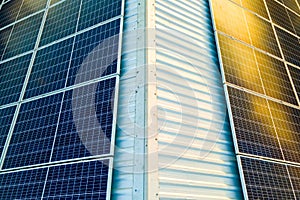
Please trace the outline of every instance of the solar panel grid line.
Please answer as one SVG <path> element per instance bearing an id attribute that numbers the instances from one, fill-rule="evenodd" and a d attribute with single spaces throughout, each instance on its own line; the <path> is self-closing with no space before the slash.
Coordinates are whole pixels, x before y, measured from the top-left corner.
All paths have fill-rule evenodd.
<path id="1" fill-rule="evenodd" d="M 237 162 L 239 173 L 239 175 L 242 188 L 243 195 L 245 200 L 249 200 L 247 189 L 246 181 L 245 178 L 244 171 L 242 165 L 241 159 L 240 157 L 242 156 L 238 155 L 236 156 Z"/>
<path id="2" fill-rule="evenodd" d="M 92 161 L 96 159 L 107 159 L 115 157 L 111 154 L 101 154 L 103 155 L 98 155 L 87 157 L 81 158 L 83 157 L 71 159 L 65 160 L 54 161 L 46 163 L 36 164 L 24 166 L 18 167 L 13 168 L 3 169 L 0 170 L 0 174 L 5 173 L 15 172 L 27 170 L 34 169 L 44 168 L 50 166 L 56 166 L 65 165 L 67 164 L 80 162 L 82 161 L 87 162 Z"/>
<path id="3" fill-rule="evenodd" d="M 277 73 L 286 73 L 283 65 L 284 69 L 277 68 L 279 69 L 269 67 L 268 71 L 264 70 L 265 67 L 268 67 L 265 63 L 261 61 L 254 63 L 252 62 L 258 55 L 262 55 L 266 56 L 271 54 L 265 54 L 265 52 L 256 50 L 252 53 L 252 58 L 247 53 L 247 56 L 242 48 L 244 43 L 232 43 L 233 40 L 229 40 L 231 43 L 225 42 L 223 38 L 228 38 L 221 35 L 224 34 L 218 34 L 218 38 L 222 36 L 222 43 L 218 42 L 221 47 L 221 58 L 226 60 L 225 66 L 222 60 L 222 67 L 226 68 L 225 77 L 225 83 L 230 82 L 236 85 L 239 85 L 246 88 L 250 89 L 254 91 L 264 93 L 258 87 L 262 88 L 263 84 L 268 84 L 268 89 L 266 94 L 271 97 L 286 101 L 287 103 L 299 105 L 298 104 L 294 95 L 294 90 L 292 90 L 292 86 L 288 76 L 286 75 L 285 79 L 278 77 L 278 80 L 285 81 L 283 85 L 275 85 L 271 82 L 268 82 L 265 76 L 272 76 L 274 78 L 274 73 L 280 75 Z M 235 48 L 241 52 L 240 56 L 235 55 L 235 60 L 232 60 L 232 56 L 227 58 L 226 56 L 228 51 L 230 55 L 231 54 L 230 48 Z M 284 91 L 273 94 L 274 92 L 269 88 L 270 84 L 275 87 L 280 87 L 284 89 Z M 237 74 L 241 75 L 242 74 L 247 77 L 243 79 L 238 79 Z M 260 78 L 259 74 L 262 69 L 264 73 L 264 78 Z M 246 64 L 245 60 L 247 60 L 256 66 L 250 68 L 248 61 Z M 249 67 L 247 71 L 240 69 L 242 67 Z M 233 71 L 242 70 L 238 72 L 232 74 L 232 73 Z M 284 99 L 285 95 L 292 95 L 290 96 L 285 96 L 289 99 Z M 277 59 L 275 61 L 283 59 L 278 59 L 274 56 L 271 57 Z M 253 70 L 257 70 L 255 76 Z M 255 83 L 251 78 L 251 77 L 255 78 Z M 249 46 L 249 50 L 254 49 Z M 289 93 L 287 93 L 286 89 L 288 89 Z M 249 84 L 252 85 L 252 87 L 249 87 Z M 291 103 L 290 99 L 294 100 Z M 228 45 L 231 47 L 224 48 L 228 46 Z M 270 65 L 275 63 L 269 63 Z M 261 64 L 258 67 L 257 64 Z M 241 66 L 235 66 L 240 64 Z M 237 39 L 233 41 L 238 41 Z M 256 84 L 254 88 L 254 83 Z M 286 88 L 285 87 L 290 87 Z"/>
<path id="4" fill-rule="evenodd" d="M 300 16 L 300 11 L 296 11 L 292 9 L 287 6 L 282 2 L 278 0 L 272 0 L 275 1 L 280 4 L 282 5 L 280 6 L 282 6 L 294 13 L 299 16 Z M 295 1 L 298 5 L 299 5 L 297 1 Z"/>
<path id="5" fill-rule="evenodd" d="M 107 76 L 103 77 L 101 77 L 94 79 L 81 83 L 74 85 L 73 85 L 63 88 L 56 90 L 43 94 L 36 96 L 31 97 L 26 99 L 24 99 L 21 101 L 19 102 L 25 103 L 33 101 L 37 99 L 43 98 L 46 97 L 57 94 L 63 92 L 78 88 L 94 83 L 101 81 L 110 79 L 114 77 L 119 76 L 119 74 L 114 73 L 116 74 L 111 74 Z M 4 106 L 6 106 L 5 104 Z"/>
<path id="6" fill-rule="evenodd" d="M 5 157 L 11 140 L 14 129 L 14 127 L 16 124 L 16 123 L 21 106 L 21 104 L 20 102 L 17 106 L 15 115 L 12 123 L 11 128 L 8 135 L 7 140 L 4 147 L 4 150 L 1 156 L 0 169 L 1 170 L 3 166 Z M 22 100 L 25 93 L 26 87 L 30 74 L 33 63 L 34 58 L 37 51 L 33 51 L 32 59 L 31 59 L 29 68 L 28 69 L 24 82 L 22 90 L 20 94 L 19 101 L 21 101 Z M 43 17 L 43 21 L 45 22 L 45 21 L 47 13 L 46 10 Z M 39 31 L 39 35 L 41 35 L 43 24 L 40 27 Z M 36 42 L 35 47 L 37 47 L 39 43 L 39 37 L 38 37 Z M 47 6 L 50 4 L 50 0 L 48 0 L 47 5 Z M 4 53 L 3 54 L 4 56 Z"/>

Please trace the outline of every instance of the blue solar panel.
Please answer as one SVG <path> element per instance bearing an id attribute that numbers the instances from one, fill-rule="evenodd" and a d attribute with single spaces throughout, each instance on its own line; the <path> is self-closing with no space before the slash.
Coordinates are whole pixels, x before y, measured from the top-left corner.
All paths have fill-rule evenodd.
<path id="1" fill-rule="evenodd" d="M 25 98 L 27 98 L 46 93 L 63 88 L 65 86 L 66 78 L 69 66 L 72 50 L 73 42 L 74 38 L 68 39 L 40 50 L 37 53 L 30 77 L 25 94 Z"/>
<path id="2" fill-rule="evenodd" d="M 81 0 L 65 0 L 60 4 L 50 8 L 49 9 L 46 20 L 41 40 L 40 45 L 41 46 L 54 41 L 60 39 L 76 32 L 76 26 L 78 19 L 80 4 Z"/>
<path id="3" fill-rule="evenodd" d="M 79 30 L 81 30 L 99 23 L 122 14 L 122 0 L 84 0 L 82 1 L 82 5 L 81 12 L 79 22 Z"/>
<path id="4" fill-rule="evenodd" d="M 44 163 L 49 162 L 54 138 L 55 133 L 57 125 L 59 113 L 61 105 L 62 97 L 62 93 L 33 101 L 28 103 L 22 104 L 15 127 L 10 143 L 4 162 L 3 168 L 5 169 L 25 166 Z"/>
<path id="5" fill-rule="evenodd" d="M 69 74 L 68 79 L 68 86 L 71 85 L 80 83 L 104 76 L 115 73 L 117 72 L 118 50 L 119 47 L 120 19 L 118 19 L 112 22 L 93 29 L 76 36 L 76 40 Z"/>
<path id="6" fill-rule="evenodd" d="M 34 48 L 38 34 L 40 27 L 41 21 L 43 16 L 43 12 L 39 14 L 35 15 L 15 24 L 9 40 L 5 49 L 2 59 L 6 59 L 31 50 Z"/>
<path id="7" fill-rule="evenodd" d="M 2 105 L 18 101 L 23 85 L 24 80 L 27 72 L 32 54 L 29 54 L 4 63 L 0 63 L 0 105 Z"/>
<path id="8" fill-rule="evenodd" d="M 11 124 L 15 112 L 15 108 L 17 107 L 13 106 L 15 107 L 10 107 L 3 109 L 0 110 L 0 155 L 2 154 L 4 146 L 6 142 L 6 141 L 9 131 Z"/>
<path id="9" fill-rule="evenodd" d="M 3 154 L 0 172 L 0 199 L 8 200 L 13 199 L 109 199 L 110 193 L 110 183 L 112 172 L 112 153 L 116 118 L 115 101 L 117 93 L 120 52 L 119 46 L 122 21 L 122 0 L 12 0 L 2 5 L 0 17 L 0 106 L 6 105 L 0 109 L 0 155 Z"/>
<path id="10" fill-rule="evenodd" d="M 54 200 L 59 199 L 89 199 L 106 200 L 107 194 L 107 188 L 109 169 L 109 164 L 110 160 L 105 160 L 101 161 L 95 161 L 87 162 L 56 166 L 50 168 L 46 183 L 45 192 L 43 198 L 44 199 Z"/>
<path id="11" fill-rule="evenodd" d="M 58 130 L 55 142 L 52 161 L 71 159 L 82 157 L 86 157 L 106 154 L 110 153 L 111 143 L 111 139 L 113 128 L 113 114 L 114 110 L 113 106 L 115 94 L 116 78 L 112 78 L 107 80 L 81 87 L 65 93 L 64 101 L 60 118 Z"/>
<path id="12" fill-rule="evenodd" d="M 38 169 L 23 171 L 6 173 L 4 174 L 0 174 L 0 199 L 3 200 L 12 200 L 21 199 L 32 200 L 41 199 L 47 171 L 47 167 L 42 169 Z"/>

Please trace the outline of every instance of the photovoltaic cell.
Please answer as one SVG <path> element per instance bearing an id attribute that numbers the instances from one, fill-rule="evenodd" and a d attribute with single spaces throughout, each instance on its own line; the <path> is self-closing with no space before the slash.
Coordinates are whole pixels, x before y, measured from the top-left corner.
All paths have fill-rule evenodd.
<path id="1" fill-rule="evenodd" d="M 58 130 L 55 142 L 52 161 L 55 161 L 85 157 L 95 156 L 110 153 L 113 124 L 114 98 L 115 96 L 116 78 L 106 80 L 85 86 L 66 92 L 64 99 L 61 115 L 59 122 Z"/>
<path id="2" fill-rule="evenodd" d="M 244 176 L 245 180 L 246 190 L 247 188 L 248 199 L 282 199 L 291 200 L 295 199 L 291 183 L 289 179 L 289 175 L 287 169 L 285 165 L 261 160 L 253 159 L 245 157 L 241 157 L 241 163 Z"/>
<path id="3" fill-rule="evenodd" d="M 61 105 L 62 97 L 62 93 L 54 95 L 33 101 L 23 104 L 22 104 L 14 130 L 7 153 L 4 162 L 3 169 L 6 169 L 31 165 L 45 163 L 49 162 L 50 158 L 51 151 L 53 144 L 54 137 L 57 125 L 59 113 Z"/>
<path id="4" fill-rule="evenodd" d="M 292 85 L 290 80 L 285 66 L 283 62 L 258 51 L 255 51 L 257 61 L 262 79 L 266 93 L 268 96 L 290 103 L 296 105 L 298 105 L 295 94 L 293 90 Z"/>
<path id="5" fill-rule="evenodd" d="M 83 0 L 82 2 L 82 6 L 79 21 L 79 30 L 83 30 L 84 29 L 92 26 L 99 23 L 107 20 L 114 17 L 118 16 L 122 14 L 122 0 Z"/>
<path id="6" fill-rule="evenodd" d="M 48 12 L 47 17 L 43 31 L 42 37 L 41 39 L 40 46 L 42 46 L 46 44 L 62 38 L 74 33 L 75 33 L 76 29 L 76 26 L 78 18 L 80 5 L 81 0 L 65 0 L 60 4 L 50 8 Z"/>
<path id="7" fill-rule="evenodd" d="M 46 93 L 66 87 L 65 86 L 66 82 L 66 78 L 69 66 L 74 38 L 68 39 L 40 50 L 37 53 L 30 77 L 25 94 L 25 98 L 28 98 Z"/>
<path id="8" fill-rule="evenodd" d="M 234 88 L 228 87 L 228 93 L 229 95 L 235 130 L 236 138 L 237 138 L 238 148 L 241 153 L 246 153 L 254 155 L 275 158 L 279 159 L 283 159 L 280 147 L 272 121 L 267 102 L 265 99 L 247 93 Z"/>
<path id="9" fill-rule="evenodd" d="M 36 199 L 41 199 L 47 171 L 47 168 L 41 168 L 43 169 L 38 169 L 30 170 L 0 174 L 0 198 L 1 200 L 24 199 L 28 200 L 31 199 L 31 200 Z"/>
<path id="10" fill-rule="evenodd" d="M 118 60 L 120 24 L 120 19 L 117 20 L 93 29 L 76 36 L 75 45 L 72 57 L 72 61 L 68 78 L 68 86 L 84 82 L 112 74 L 117 72 Z"/>
<path id="11" fill-rule="evenodd" d="M 28 55 L 23 56 L 7 62 L 3 63 L 0 64 L 0 105 L 2 105 L 18 101 L 19 99 L 25 78 L 29 65 L 32 54 L 28 54 Z"/>
<path id="12" fill-rule="evenodd" d="M 48 175 L 44 194 L 43 199 L 55 200 L 56 199 L 89 199 L 106 200 L 107 194 L 109 168 L 109 164 L 110 160 L 106 159 L 108 160 L 103 160 L 79 163 L 50 167 Z"/>
<path id="13" fill-rule="evenodd" d="M 289 70 L 294 84 L 296 90 L 299 98 L 300 98 L 300 69 L 295 68 L 291 66 L 289 66 Z"/>
<path id="14" fill-rule="evenodd" d="M 21 7 L 22 3 L 23 0 L 11 0 L 11 1 L 3 5 L 1 9 L 0 16 L 0 28 L 4 27 L 12 23 L 16 20 Z"/>
<path id="15" fill-rule="evenodd" d="M 264 93 L 261 80 L 259 75 L 259 71 L 255 61 L 255 57 L 253 49 L 239 42 L 221 34 L 218 34 L 219 44 L 221 53 L 223 68 L 224 68 L 225 76 L 226 81 L 249 89 L 260 93 Z"/>
<path id="16" fill-rule="evenodd" d="M 6 59 L 31 50 L 34 48 L 38 34 L 43 14 L 44 13 L 40 13 L 22 21 L 16 24 L 13 29 L 11 36 L 9 40 L 2 59 Z"/>
<path id="17" fill-rule="evenodd" d="M 298 38 L 295 37 L 281 29 L 276 27 L 276 31 L 278 36 L 281 47 L 286 61 L 287 61 L 296 65 L 300 66 L 300 43 L 298 39 Z"/>
<path id="18" fill-rule="evenodd" d="M 0 110 L 0 155 L 2 154 L 5 143 L 8 135 L 11 123 L 12 122 L 16 107 L 14 106 L 15 107 L 10 107 L 3 109 Z"/>
<path id="19" fill-rule="evenodd" d="M 294 108 L 281 104 L 275 102 L 269 101 L 271 111 L 273 119 L 277 132 L 280 142 L 282 150 L 283 151 L 285 160 L 295 162 L 299 162 L 300 160 L 300 123 L 299 125 L 300 119 L 300 110 L 295 108 Z"/>

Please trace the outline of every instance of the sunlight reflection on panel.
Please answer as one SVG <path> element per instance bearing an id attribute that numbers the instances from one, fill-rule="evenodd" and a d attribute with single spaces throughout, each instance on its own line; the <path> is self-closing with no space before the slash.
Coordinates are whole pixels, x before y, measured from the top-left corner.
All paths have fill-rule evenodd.
<path id="1" fill-rule="evenodd" d="M 247 27 L 242 8 L 231 2 L 226 0 L 213 0 L 212 3 L 216 25 L 217 30 L 219 30 L 225 33 L 250 44 L 249 33 L 248 35 Z"/>
<path id="2" fill-rule="evenodd" d="M 260 93 L 264 93 L 263 90 L 261 80 L 260 80 L 258 68 L 257 68 L 253 49 L 241 43 L 231 39 L 223 35 L 218 34 L 219 39 L 219 43 L 221 51 L 222 60 L 226 79 L 226 81 L 252 90 Z"/>
<path id="3" fill-rule="evenodd" d="M 255 52 L 256 56 L 263 83 L 265 88 L 266 94 L 271 97 L 279 99 L 292 104 L 298 105 L 297 102 L 294 92 L 285 67 L 284 63 L 278 60 L 263 53 L 256 51 Z"/>
<path id="4" fill-rule="evenodd" d="M 268 15 L 264 2 L 264 0 L 242 0 L 242 6 L 254 12 L 267 19 L 269 19 Z"/>
<path id="5" fill-rule="evenodd" d="M 239 90 L 234 88 L 228 87 L 228 90 L 230 101 L 233 118 L 235 129 L 235 133 L 237 138 L 238 148 L 241 153 L 246 153 L 261 156 L 275 158 L 279 159 L 283 159 L 282 156 L 279 143 L 278 142 L 275 130 L 272 122 L 271 117 L 266 99 L 261 98 Z"/>
<path id="6" fill-rule="evenodd" d="M 251 13 L 247 12 L 245 12 L 249 29 L 253 46 L 254 46 L 263 50 L 279 57 L 281 57 L 280 51 L 271 25 L 270 23 L 258 17 Z"/>

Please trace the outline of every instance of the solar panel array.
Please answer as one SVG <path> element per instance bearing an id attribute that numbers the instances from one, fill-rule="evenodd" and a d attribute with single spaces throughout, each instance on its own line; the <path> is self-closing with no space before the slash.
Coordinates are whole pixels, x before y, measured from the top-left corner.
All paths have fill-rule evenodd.
<path id="1" fill-rule="evenodd" d="M 300 0 L 210 0 L 213 15 L 215 31 L 221 68 L 233 135 L 245 199 L 300 199 L 299 187 L 300 169 L 300 61 Z"/>
<path id="2" fill-rule="evenodd" d="M 0 199 L 110 199 L 111 182 L 114 151 L 114 140 L 116 128 L 116 119 L 120 65 L 124 4 L 124 0 L 3 0 L 0 4 L 0 151 Z"/>

